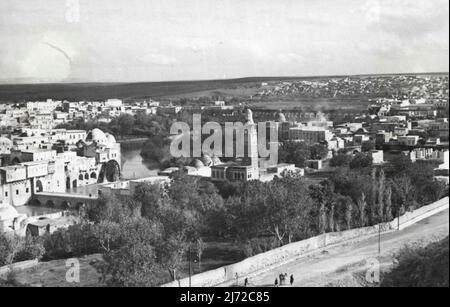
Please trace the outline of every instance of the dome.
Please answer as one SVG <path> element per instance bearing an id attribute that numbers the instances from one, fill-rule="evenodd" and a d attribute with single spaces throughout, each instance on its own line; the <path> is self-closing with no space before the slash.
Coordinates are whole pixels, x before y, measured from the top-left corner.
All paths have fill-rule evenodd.
<path id="1" fill-rule="evenodd" d="M 108 142 L 109 143 L 111 144 L 116 143 L 116 139 L 115 138 L 112 134 L 107 133 L 105 134 Z"/>
<path id="2" fill-rule="evenodd" d="M 193 166 L 197 169 L 201 169 L 199 168 L 205 167 L 204 163 L 198 159 L 195 159 L 193 163 Z"/>
<path id="3" fill-rule="evenodd" d="M 86 139 L 88 141 L 90 141 L 105 144 L 103 143 L 107 143 L 107 138 L 104 132 L 101 130 L 97 128 L 96 128 L 89 132 L 89 133 Z"/>
<path id="4" fill-rule="evenodd" d="M 11 206 L 3 206 L 5 207 L 0 207 L 0 221 L 11 220 L 19 216 L 19 215 L 16 209 Z"/>
<path id="5" fill-rule="evenodd" d="M 204 155 L 201 160 L 205 166 L 211 166 L 211 165 L 213 162 L 210 156 L 208 155 Z"/>
<path id="6" fill-rule="evenodd" d="M 213 156 L 212 161 L 213 165 L 218 165 L 222 164 L 222 163 L 219 157 L 215 156 Z"/>
<path id="7" fill-rule="evenodd" d="M 186 173 L 191 174 L 196 174 L 197 172 L 197 168 L 190 166 L 184 166 L 183 168 Z"/>

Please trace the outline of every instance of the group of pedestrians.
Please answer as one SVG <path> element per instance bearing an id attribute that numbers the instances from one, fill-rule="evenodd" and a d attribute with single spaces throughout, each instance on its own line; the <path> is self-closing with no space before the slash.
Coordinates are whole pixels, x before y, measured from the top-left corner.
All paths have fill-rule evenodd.
<path id="1" fill-rule="evenodd" d="M 276 287 L 285 285 L 287 281 L 288 275 L 287 273 L 283 273 L 285 274 L 281 274 L 275 279 L 274 286 Z M 290 275 L 290 280 L 289 280 L 291 287 L 294 283 L 294 274 Z"/>
<path id="2" fill-rule="evenodd" d="M 288 274 L 286 273 L 282 274 L 280 274 L 275 280 L 274 286 L 276 287 L 286 285 Z M 294 279 L 294 274 L 290 275 L 289 282 L 292 287 L 293 285 L 295 280 Z M 249 286 L 249 282 L 248 278 L 245 278 L 244 281 L 244 287 L 245 287 Z M 238 286 L 238 277 L 236 273 L 236 283 Z"/>

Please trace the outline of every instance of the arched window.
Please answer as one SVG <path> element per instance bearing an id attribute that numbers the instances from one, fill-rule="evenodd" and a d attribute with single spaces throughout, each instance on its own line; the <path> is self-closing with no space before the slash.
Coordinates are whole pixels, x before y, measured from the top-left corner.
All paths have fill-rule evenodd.
<path id="1" fill-rule="evenodd" d="M 43 192 L 43 186 L 41 181 L 39 179 L 36 183 L 36 191 L 37 193 L 42 192 Z"/>

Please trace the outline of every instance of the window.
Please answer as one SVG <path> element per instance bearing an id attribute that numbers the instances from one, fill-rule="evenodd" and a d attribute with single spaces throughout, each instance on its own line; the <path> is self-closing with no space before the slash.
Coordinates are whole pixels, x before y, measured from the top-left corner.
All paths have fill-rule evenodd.
<path id="1" fill-rule="evenodd" d="M 19 193 L 19 190 L 16 190 L 16 195 L 20 194 Z"/>
<path id="2" fill-rule="evenodd" d="M 8 192 L 5 192 L 5 197 L 8 197 Z"/>
<path id="3" fill-rule="evenodd" d="M 26 188 L 26 193 L 29 193 L 29 188 Z"/>

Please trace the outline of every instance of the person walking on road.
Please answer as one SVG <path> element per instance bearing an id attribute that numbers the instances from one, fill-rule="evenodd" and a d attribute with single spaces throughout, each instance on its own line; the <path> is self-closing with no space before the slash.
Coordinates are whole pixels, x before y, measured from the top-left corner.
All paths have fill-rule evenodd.
<path id="1" fill-rule="evenodd" d="M 291 275 L 290 278 L 290 285 L 293 286 L 294 280 L 294 275 Z"/>
<path id="2" fill-rule="evenodd" d="M 277 287 L 278 287 L 278 278 L 276 278 L 275 281 L 274 286 Z"/>

